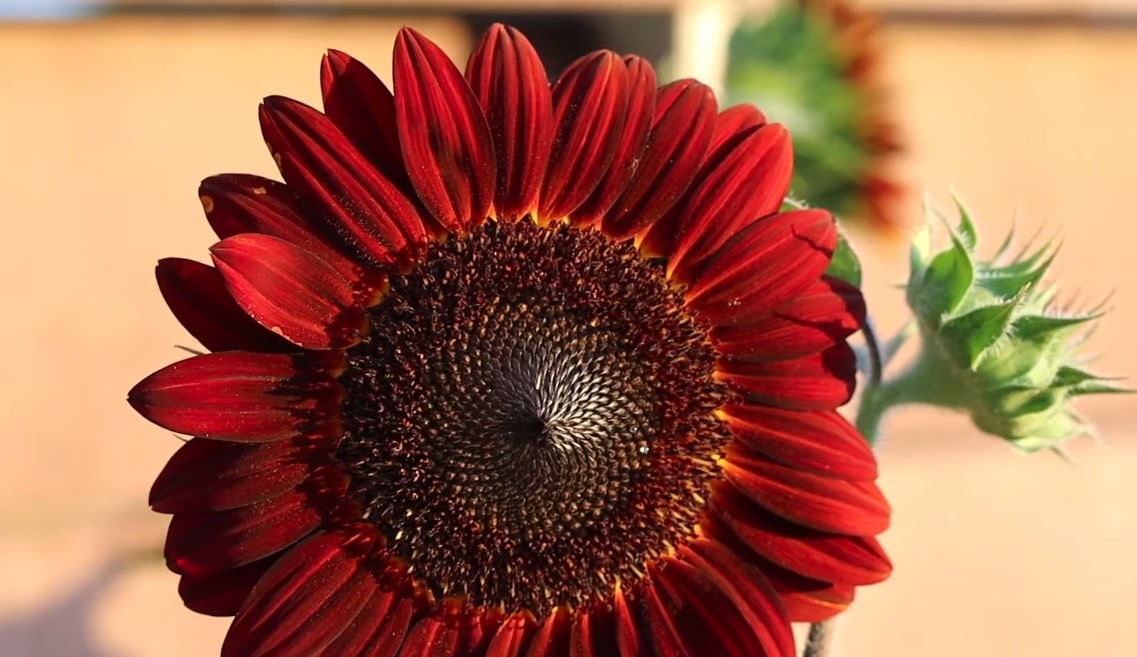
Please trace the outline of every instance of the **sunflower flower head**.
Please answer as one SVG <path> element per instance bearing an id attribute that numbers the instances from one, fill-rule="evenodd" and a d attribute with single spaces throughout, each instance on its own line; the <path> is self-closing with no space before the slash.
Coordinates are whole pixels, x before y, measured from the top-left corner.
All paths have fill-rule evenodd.
<path id="1" fill-rule="evenodd" d="M 1043 281 L 1057 250 L 1047 245 L 1012 256 L 1013 231 L 990 260 L 977 257 L 977 232 L 967 209 L 959 202 L 959 222 L 947 225 L 951 243 L 943 251 L 933 252 L 931 226 L 923 228 L 913 240 L 907 299 L 919 326 L 924 349 L 914 372 L 927 374 L 918 380 L 930 385 L 925 395 L 936 403 L 966 410 L 979 430 L 1002 438 L 1025 452 L 1057 448 L 1065 441 L 1092 433 L 1092 427 L 1069 405 L 1076 397 L 1092 394 L 1122 391 L 1104 379 L 1087 371 L 1077 357 L 1089 324 L 1103 315 L 1099 309 L 1079 313 L 1055 308 L 1056 289 Z"/>
<path id="2" fill-rule="evenodd" d="M 738 102 L 752 102 L 764 108 L 773 118 L 787 123 L 793 136 L 795 155 L 793 195 L 818 207 L 829 208 L 843 218 L 862 221 L 875 230 L 895 235 L 902 224 L 896 206 L 902 190 L 889 171 L 889 159 L 902 148 L 879 76 L 879 42 L 876 17 L 844 0 L 793 0 L 783 3 L 760 20 L 745 19 L 731 37 L 726 84 L 730 98 Z"/>
<path id="3" fill-rule="evenodd" d="M 497 24 L 481 38 L 463 73 L 432 41 L 408 27 L 395 40 L 393 90 L 344 52 L 329 52 L 321 66 L 322 111 L 287 98 L 268 97 L 260 108 L 260 128 L 284 181 L 234 173 L 207 178 L 199 190 L 206 217 L 218 237 L 208 264 L 175 257 L 158 262 L 158 286 L 172 313 L 209 352 L 173 363 L 142 379 L 127 398 L 144 418 L 191 438 L 174 454 L 151 488 L 151 507 L 172 516 L 163 553 L 188 608 L 234 619 L 220 653 L 224 657 L 791 656 L 794 648 L 790 622 L 827 619 L 849 605 L 857 587 L 887 579 L 892 565 L 875 537 L 888 526 L 890 510 L 876 483 L 877 464 L 863 437 L 837 410 L 854 392 L 855 357 L 846 339 L 864 322 L 864 302 L 856 286 L 826 274 L 839 239 L 834 219 L 824 210 L 781 210 L 792 172 L 788 132 L 749 104 L 720 110 L 709 87 L 690 79 L 659 86 L 647 61 L 603 51 L 580 58 L 551 84 L 534 49 L 518 31 Z"/>

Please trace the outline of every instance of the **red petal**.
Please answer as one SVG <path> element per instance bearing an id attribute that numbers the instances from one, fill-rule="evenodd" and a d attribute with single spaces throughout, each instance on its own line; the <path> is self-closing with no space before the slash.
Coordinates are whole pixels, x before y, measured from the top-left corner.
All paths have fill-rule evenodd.
<path id="1" fill-rule="evenodd" d="M 245 233 L 259 233 L 279 238 L 307 250 L 336 269 L 358 289 L 358 296 L 362 304 L 374 300 L 374 291 L 384 284 L 384 278 L 373 270 L 364 267 L 351 260 L 325 240 L 337 241 L 339 236 L 328 231 L 328 227 L 308 220 L 286 185 L 259 176 L 242 174 L 225 174 L 205 179 L 198 190 L 208 219 L 217 236 L 222 239 Z"/>
<path id="2" fill-rule="evenodd" d="M 653 579 L 657 572 L 652 565 L 648 565 L 653 578 L 641 580 L 639 587 L 639 596 L 632 601 L 638 606 L 637 618 L 641 619 L 641 630 L 646 640 L 650 642 L 653 648 L 652 657 L 697 657 L 698 653 L 690 650 L 684 646 L 673 614 L 677 616 L 682 616 L 689 619 L 692 615 L 684 609 L 682 605 L 674 605 L 668 600 L 661 599 Z"/>
<path id="3" fill-rule="evenodd" d="M 331 375 L 315 369 L 312 360 L 301 356 L 233 351 L 193 357 L 170 365 L 144 379 L 128 393 L 128 402 L 142 415 L 151 421 L 174 432 L 211 438 L 241 441 L 275 440 L 318 430 L 326 434 L 334 434 L 334 427 L 328 424 L 337 414 L 342 391 Z"/>
<path id="4" fill-rule="evenodd" d="M 675 223 L 678 230 L 671 250 L 663 254 L 669 257 L 668 275 L 682 282 L 690 282 L 694 270 L 746 224 L 778 211 L 788 190 L 792 173 L 792 150 L 788 133 L 779 123 L 763 127 L 737 145 L 710 152 L 697 179 L 683 201 L 672 210 L 680 216 Z"/>
<path id="5" fill-rule="evenodd" d="M 394 76 L 397 121 L 402 149 L 409 175 L 420 198 L 441 225 L 450 231 L 459 232 L 484 220 L 491 210 L 497 173 L 493 145 L 488 126 L 472 90 L 456 67 L 438 46 L 412 28 L 402 28 L 396 40 L 394 59 Z"/>
<path id="6" fill-rule="evenodd" d="M 240 443 L 194 438 L 182 445 L 173 455 L 155 481 L 150 491 L 149 502 L 154 510 L 161 513 L 196 513 L 225 510 L 257 503 L 295 488 L 308 476 L 313 465 L 302 446 L 292 441 L 273 441 L 265 443 Z"/>
<path id="7" fill-rule="evenodd" d="M 768 568 L 777 569 L 778 575 L 770 575 L 770 581 L 777 590 L 791 622 L 798 623 L 817 623 L 840 613 L 853 604 L 853 600 L 856 596 L 856 587 L 846 584 L 833 584 L 810 579 L 770 564 Z"/>
<path id="8" fill-rule="evenodd" d="M 569 216 L 596 190 L 614 159 L 621 140 L 617 133 L 624 125 L 628 102 L 629 82 L 627 67 L 619 57 L 610 51 L 598 51 L 574 61 L 558 79 L 553 88 L 553 98 L 556 132 L 550 161 L 540 198 L 539 216 L 545 221 L 553 221 Z"/>
<path id="9" fill-rule="evenodd" d="M 678 80 L 659 89 L 655 103 L 653 124 L 639 164 L 625 191 L 602 221 L 602 230 L 616 240 L 626 239 L 651 226 L 681 198 L 699 169 L 714 130 L 716 103 L 713 92 L 709 87 L 693 80 Z"/>
<path id="10" fill-rule="evenodd" d="M 220 239 L 244 233 L 261 233 L 285 240 L 314 253 L 334 265 L 347 259 L 315 236 L 320 229 L 310 226 L 288 185 L 259 176 L 248 174 L 223 174 L 206 178 L 199 187 L 199 194 L 208 222 Z M 344 270 L 345 276 L 352 270 L 349 266 Z"/>
<path id="11" fill-rule="evenodd" d="M 415 607 L 412 591 L 402 585 L 385 588 L 377 588 L 370 599 L 361 606 L 359 614 L 337 639 L 321 653 L 319 657 L 395 657 L 410 626 Z"/>
<path id="12" fill-rule="evenodd" d="M 708 152 L 718 152 L 725 147 L 729 149 L 748 137 L 768 122 L 766 116 L 754 106 L 749 104 L 741 104 L 729 108 L 720 113 L 716 119 L 714 134 L 708 147 Z"/>
<path id="13" fill-rule="evenodd" d="M 713 328 L 712 335 L 717 352 L 727 359 L 755 363 L 794 359 L 816 353 L 839 344 L 863 325 L 866 305 L 859 289 L 846 282 L 826 277 L 766 315 L 757 315 L 748 323 Z"/>
<path id="14" fill-rule="evenodd" d="M 813 623 L 828 619 L 843 611 L 853 602 L 856 590 L 854 586 L 844 585 L 826 584 L 814 589 L 803 591 L 795 591 L 779 590 L 787 615 L 792 622 Z M 815 581 L 805 578 L 801 578 L 806 581 Z"/>
<path id="15" fill-rule="evenodd" d="M 794 410 L 830 410 L 843 405 L 851 399 L 855 386 L 856 362 L 854 352 L 847 344 L 843 344 L 812 356 L 793 360 L 759 364 L 724 361 L 720 360 L 716 367 L 716 378 L 728 383 L 748 400 L 759 404 Z"/>
<path id="16" fill-rule="evenodd" d="M 216 269 L 208 265 L 179 258 L 169 258 L 159 261 L 156 270 L 158 286 L 166 303 L 183 327 L 209 351 L 223 351 L 244 349 L 268 352 L 293 351 L 295 346 L 256 323 L 233 299 Z"/>
<path id="17" fill-rule="evenodd" d="M 255 234 L 244 234 L 224 239 L 210 249 L 212 258 L 237 303 L 260 324 L 295 344 L 308 349 L 339 349 L 357 344 L 366 326 L 366 321 L 350 282 L 331 266 L 310 252 L 277 238 Z"/>
<path id="18" fill-rule="evenodd" d="M 384 84 L 366 65 L 347 54 L 336 50 L 328 50 L 321 63 L 321 88 L 325 113 L 344 135 L 358 147 L 387 179 L 401 182 L 406 175 L 398 139 L 394 96 Z"/>
<path id="19" fill-rule="evenodd" d="M 876 484 L 868 481 L 851 481 L 808 473 L 776 463 L 739 447 L 733 447 L 720 463 L 725 477 L 749 499 L 786 519 L 814 529 L 845 534 L 877 535 L 889 527 L 890 508 Z"/>
<path id="20" fill-rule="evenodd" d="M 318 653 L 340 635 L 379 586 L 373 567 L 364 559 L 376 539 L 370 526 L 322 533 L 311 537 L 282 556 L 255 587 L 230 628 L 221 651 L 222 657 L 262 657 L 268 655 L 284 657 L 308 657 Z"/>
<path id="21" fill-rule="evenodd" d="M 881 582 L 891 574 L 891 564 L 875 538 L 863 536 L 846 536 L 810 529 L 784 519 L 762 509 L 745 498 L 731 486 L 719 483 L 711 496 L 710 512 L 743 543 L 758 554 L 787 569 L 807 577 L 847 585 L 860 585 Z"/>
<path id="22" fill-rule="evenodd" d="M 275 562 L 274 558 L 260 560 L 229 570 L 182 575 L 178 587 L 179 594 L 186 606 L 193 611 L 212 616 L 232 616 L 236 614 L 251 590 L 271 565 Z"/>
<path id="23" fill-rule="evenodd" d="M 571 635 L 571 615 L 565 608 L 559 607 L 546 617 L 535 633 L 526 653 L 526 657 L 569 657 L 569 651 Z"/>
<path id="24" fill-rule="evenodd" d="M 491 633 L 500 623 L 500 613 L 494 612 L 486 613 L 480 610 L 465 610 L 461 602 L 447 601 L 437 613 L 421 620 L 412 628 L 399 652 L 399 657 L 471 657 L 475 655 L 485 656 Z"/>
<path id="25" fill-rule="evenodd" d="M 520 218 L 536 210 L 538 195 L 550 156 L 553 132 L 552 98 L 543 64 L 530 42 L 516 29 L 495 23 L 482 37 L 467 64 L 466 77 L 485 113 L 495 148 L 498 175 L 494 203 L 497 217 L 508 219 Z"/>
<path id="26" fill-rule="evenodd" d="M 784 650 L 785 640 L 775 642 L 770 640 L 771 628 L 753 624 L 754 616 L 751 610 L 740 610 L 737 602 L 700 568 L 692 564 L 667 557 L 656 564 L 648 564 L 649 577 L 644 588 L 644 607 L 650 636 L 661 657 L 673 655 L 695 656 L 710 655 L 725 657 L 792 657 L 792 640 L 789 651 Z M 789 634 L 788 621 L 782 620 L 784 634 Z"/>
<path id="27" fill-rule="evenodd" d="M 820 280 L 831 259 L 837 240 L 836 226 L 830 215 L 824 211 L 806 210 L 782 214 L 757 221 L 746 227 L 717 252 L 695 278 L 687 292 L 687 302 L 709 322 L 717 326 L 740 323 L 744 319 L 773 310 L 795 296 L 802 293 Z"/>
<path id="28" fill-rule="evenodd" d="M 454 657 L 457 651 L 460 636 L 459 629 L 460 619 L 455 617 L 446 619 L 432 617 L 420 621 L 412 628 L 399 652 L 399 657 Z"/>
<path id="29" fill-rule="evenodd" d="M 589 608 L 578 608 L 574 614 L 570 635 L 570 657 L 620 657 L 616 618 L 611 607 L 603 603 L 598 603 Z M 629 657 L 635 657 L 634 653 Z"/>
<path id="30" fill-rule="evenodd" d="M 813 412 L 802 412 L 750 405 L 731 405 L 723 408 L 720 415 L 740 442 L 750 449 L 787 466 L 813 473 L 852 480 L 869 481 L 876 479 L 878 474 L 876 460 L 867 442 L 850 422 L 835 411 Z"/>
<path id="31" fill-rule="evenodd" d="M 649 643 L 641 636 L 628 598 L 621 588 L 617 588 L 611 601 L 616 625 L 616 639 L 620 657 L 649 657 Z"/>
<path id="32" fill-rule="evenodd" d="M 765 654 L 778 655 L 794 655 L 794 638 L 784 610 L 780 604 L 778 595 L 759 569 L 744 561 L 729 548 L 713 540 L 698 539 L 680 548 L 680 554 L 729 597 L 734 605 L 744 617 L 747 624 L 758 637 L 758 642 Z"/>
<path id="33" fill-rule="evenodd" d="M 484 657 L 520 657 L 523 649 L 534 629 L 532 623 L 527 615 L 519 613 L 508 617 L 499 627 L 487 647 Z"/>
<path id="34" fill-rule="evenodd" d="M 791 360 L 760 364 L 720 361 L 716 367 L 716 378 L 729 384 L 749 402 L 786 409 L 817 411 L 830 410 L 845 405 L 851 398 L 855 388 L 856 361 L 853 350 L 843 343 L 838 346 L 812 356 Z"/>
<path id="35" fill-rule="evenodd" d="M 404 266 L 416 260 L 425 249 L 427 240 L 425 228 L 415 205 L 396 184 L 378 172 L 327 116 L 300 102 L 277 96 L 265 98 L 260 110 L 261 130 L 289 187 L 320 212 L 316 216 L 327 223 L 330 231 L 363 262 L 378 266 Z"/>
<path id="36" fill-rule="evenodd" d="M 643 157 L 653 120 L 656 100 L 656 73 L 650 64 L 642 58 L 633 56 L 625 58 L 629 82 L 627 110 L 613 161 L 596 189 L 588 199 L 573 212 L 572 220 L 575 225 L 590 226 L 601 220 L 625 192 Z"/>
<path id="37" fill-rule="evenodd" d="M 855 589 L 852 585 L 836 584 L 806 577 L 776 564 L 756 553 L 739 540 L 735 534 L 712 515 L 704 515 L 699 528 L 714 543 L 719 544 L 742 561 L 760 573 L 777 594 L 786 615 L 791 622 L 815 622 L 831 617 L 848 606 L 853 600 Z"/>
<path id="38" fill-rule="evenodd" d="M 292 545 L 318 528 L 323 518 L 305 491 L 291 490 L 280 496 L 251 505 L 219 512 L 173 515 L 168 529 L 165 547 L 166 565 L 176 573 L 194 575 L 237 568 L 274 554 Z"/>

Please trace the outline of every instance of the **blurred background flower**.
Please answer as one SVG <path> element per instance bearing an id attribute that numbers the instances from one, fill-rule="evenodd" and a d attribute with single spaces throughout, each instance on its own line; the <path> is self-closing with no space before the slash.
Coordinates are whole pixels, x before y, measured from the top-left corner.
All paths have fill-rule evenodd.
<path id="1" fill-rule="evenodd" d="M 751 102 L 763 107 L 772 120 L 785 122 L 790 129 L 796 153 L 792 195 L 814 206 L 829 208 L 845 220 L 866 222 L 873 230 L 896 236 L 908 221 L 900 215 L 901 186 L 892 173 L 893 155 L 902 149 L 899 133 L 881 78 L 880 59 L 883 46 L 875 15 L 847 0 L 784 0 L 765 16 L 744 18 L 731 35 L 726 72 L 727 99 L 731 102 Z"/>

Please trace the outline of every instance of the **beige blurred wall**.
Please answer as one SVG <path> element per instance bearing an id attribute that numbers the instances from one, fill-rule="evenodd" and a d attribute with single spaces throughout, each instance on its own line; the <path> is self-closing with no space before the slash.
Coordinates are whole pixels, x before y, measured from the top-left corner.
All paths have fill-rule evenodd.
<path id="1" fill-rule="evenodd" d="M 255 107 L 262 95 L 280 93 L 316 103 L 319 56 L 329 45 L 353 53 L 387 76 L 394 31 L 405 21 L 263 19 L 108 20 L 70 25 L 0 25 L 0 212 L 9 247 L 0 262 L 1 342 L 8 348 L 0 374 L 0 424 L 5 431 L 0 466 L 0 657 L 174 657 L 215 654 L 225 623 L 184 612 L 174 594 L 175 579 L 155 563 L 136 566 L 85 597 L 79 588 L 112 553 L 157 544 L 164 522 L 144 509 L 146 488 L 177 441 L 133 415 L 122 398 L 136 380 L 179 355 L 171 346 L 188 340 L 163 307 L 150 276 L 156 259 L 170 254 L 204 259 L 211 240 L 194 193 L 198 179 L 226 170 L 274 174 L 257 129 Z M 1075 468 L 1046 456 L 1026 460 L 975 434 L 963 420 L 919 411 L 891 421 L 882 457 L 885 485 L 896 508 L 895 527 L 885 538 L 898 568 L 891 582 L 868 590 L 845 621 L 840 654 L 850 657 L 985 657 L 1132 654 L 1124 637 L 1137 571 L 1129 556 L 1137 550 L 1137 414 L 1129 397 L 1086 404 L 1114 447 L 1080 445 Z M 1080 29 L 940 28 L 908 25 L 887 30 L 888 72 L 910 149 L 900 169 L 913 190 L 906 204 L 915 217 L 924 186 L 941 201 L 952 183 L 975 208 L 992 242 L 1019 209 L 1021 233 L 1061 233 L 1065 247 L 1055 269 L 1067 288 L 1093 301 L 1112 292 L 1113 311 L 1092 341 L 1103 371 L 1137 374 L 1137 353 L 1129 339 L 1137 319 L 1137 286 L 1128 272 L 1137 231 L 1130 195 L 1136 188 L 1137 32 Z M 862 241 L 870 260 L 870 297 L 885 332 L 899 322 L 902 248 Z M 460 56 L 471 42 L 461 25 L 443 18 L 405 18 Z"/>

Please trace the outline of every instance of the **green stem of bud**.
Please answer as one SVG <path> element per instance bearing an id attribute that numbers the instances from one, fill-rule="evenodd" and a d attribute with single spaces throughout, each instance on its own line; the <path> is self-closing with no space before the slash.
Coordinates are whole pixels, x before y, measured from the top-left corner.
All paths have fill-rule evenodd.
<path id="1" fill-rule="evenodd" d="M 923 339 L 920 354 L 908 368 L 895 377 L 885 380 L 880 377 L 869 377 L 863 390 L 856 415 L 855 424 L 870 445 L 875 445 L 879 437 L 880 424 L 886 412 L 893 407 L 904 404 L 921 403 L 950 408 L 966 408 L 968 401 L 964 396 L 965 388 L 956 382 L 957 375 L 949 359 L 943 354 L 937 353 L 934 341 Z"/>

